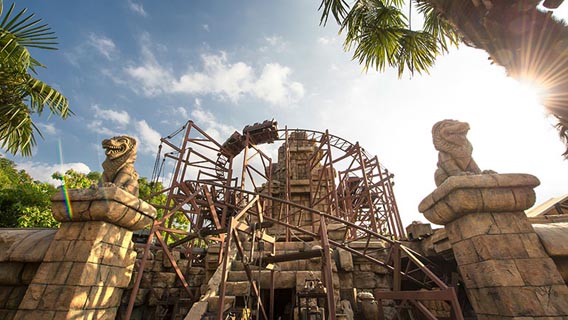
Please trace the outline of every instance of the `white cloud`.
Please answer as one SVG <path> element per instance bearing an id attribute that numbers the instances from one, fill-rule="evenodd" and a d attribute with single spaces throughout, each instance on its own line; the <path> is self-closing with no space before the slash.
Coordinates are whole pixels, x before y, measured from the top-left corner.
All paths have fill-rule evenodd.
<path id="1" fill-rule="evenodd" d="M 106 123 L 99 119 L 95 119 L 87 123 L 87 128 L 94 132 L 101 135 L 108 136 L 114 136 L 119 135 L 118 132 L 111 129 L 105 126 Z"/>
<path id="2" fill-rule="evenodd" d="M 283 41 L 281 37 L 280 36 L 272 35 L 274 36 L 266 37 L 265 38 L 265 39 L 270 45 L 275 46 L 276 46 L 282 43 Z"/>
<path id="3" fill-rule="evenodd" d="M 209 25 L 207 24 L 203 24 L 202 27 L 204 30 L 209 32 L 210 30 Z"/>
<path id="4" fill-rule="evenodd" d="M 94 111 L 94 117 L 87 124 L 87 128 L 96 133 L 102 135 L 110 137 L 120 135 L 123 130 L 130 124 L 130 118 L 129 114 L 125 111 L 120 111 L 109 109 L 105 109 L 101 108 L 97 105 L 93 105 L 92 108 Z"/>
<path id="5" fill-rule="evenodd" d="M 128 125 L 130 121 L 130 115 L 125 111 L 119 111 L 108 109 L 103 109 L 98 106 L 99 105 L 95 105 L 91 108 L 93 108 L 95 112 L 95 118 L 103 119 L 104 120 L 108 120 L 122 127 Z"/>
<path id="6" fill-rule="evenodd" d="M 222 51 L 218 54 L 202 54 L 202 71 L 192 69 L 178 77 L 174 75 L 173 71 L 159 63 L 151 49 L 156 45 L 151 43 L 148 34 L 143 34 L 142 39 L 142 62 L 138 65 L 130 65 L 123 70 L 130 79 L 131 88 L 136 92 L 149 96 L 155 96 L 167 93 L 180 93 L 192 95 L 204 95 L 211 94 L 222 100 L 227 99 L 236 104 L 246 94 L 277 105 L 284 105 L 298 102 L 304 95 L 304 88 L 301 83 L 290 80 L 291 69 L 276 63 L 269 63 L 264 66 L 262 72 L 256 72 L 254 68 L 244 62 L 230 63 L 226 53 Z M 276 38 L 270 38 L 272 42 L 281 41 Z M 275 95 L 269 92 L 275 90 Z"/>
<path id="7" fill-rule="evenodd" d="M 106 37 L 102 35 L 97 35 L 92 32 L 89 36 L 88 43 L 98 51 L 102 55 L 108 60 L 112 60 L 113 56 L 117 53 L 117 48 L 115 44 L 111 39 Z"/>
<path id="8" fill-rule="evenodd" d="M 141 120 L 136 123 L 136 131 L 139 136 L 138 143 L 138 150 L 145 153 L 154 154 L 156 151 L 160 143 L 161 136 L 158 132 L 151 128 L 145 120 Z"/>
<path id="9" fill-rule="evenodd" d="M 28 161 L 17 163 L 17 169 L 24 170 L 35 180 L 51 183 L 55 185 L 60 185 L 60 181 L 51 178 L 51 175 L 56 172 L 63 173 L 70 169 L 82 173 L 87 173 L 91 172 L 90 168 L 86 164 L 78 162 L 78 163 L 50 164 Z"/>
<path id="10" fill-rule="evenodd" d="M 199 127 L 204 129 L 208 134 L 222 144 L 236 129 L 233 127 L 223 123 L 216 118 L 211 112 L 203 109 L 200 105 L 196 105 L 196 106 L 191 112 L 191 119 L 195 121 L 199 126 Z"/>
<path id="11" fill-rule="evenodd" d="M 57 130 L 53 124 L 49 123 L 50 124 L 40 123 L 35 124 L 37 125 L 42 133 L 46 133 L 52 135 L 53 135 L 57 134 Z"/>
<path id="12" fill-rule="evenodd" d="M 213 93 L 223 98 L 227 98 L 235 104 L 243 95 L 248 94 L 276 105 L 284 105 L 298 102 L 304 95 L 304 89 L 302 84 L 288 79 L 291 72 L 290 68 L 274 63 L 266 64 L 258 78 L 255 74 L 253 68 L 243 62 L 232 64 L 228 62 L 226 53 L 222 51 L 220 55 L 203 55 L 204 68 L 202 72 L 187 73 L 174 82 L 172 91 L 191 94 L 202 94 Z"/>
<path id="13" fill-rule="evenodd" d="M 180 106 L 180 107 L 175 108 L 175 110 L 177 113 L 177 118 L 188 119 L 188 115 L 187 110 L 183 107 Z"/>
<path id="14" fill-rule="evenodd" d="M 288 67 L 284 67 L 278 64 L 266 64 L 261 75 L 253 87 L 253 90 L 256 96 L 273 104 L 278 105 L 286 105 L 295 103 L 304 96 L 304 89 L 301 83 L 287 80 L 291 71 Z"/>
<path id="15" fill-rule="evenodd" d="M 275 35 L 271 35 L 273 36 L 264 37 L 264 42 L 267 44 L 259 48 L 259 51 L 264 52 L 270 51 L 273 52 L 282 52 L 286 50 L 288 46 L 288 42 L 286 42 L 281 36 Z"/>
<path id="16" fill-rule="evenodd" d="M 147 16 L 147 12 L 144 10 L 143 5 L 135 2 L 131 0 L 128 0 L 128 5 L 131 10 L 136 13 L 144 17 L 146 17 Z"/>
<path id="17" fill-rule="evenodd" d="M 335 45 L 338 41 L 338 39 L 334 37 L 319 37 L 317 40 L 318 43 L 322 45 Z"/>
<path id="18" fill-rule="evenodd" d="M 168 91 L 174 79 L 171 71 L 163 67 L 159 64 L 152 51 L 152 44 L 148 34 L 143 34 L 141 38 L 142 54 L 142 64 L 138 66 L 129 66 L 124 69 L 125 73 L 143 87 L 141 93 L 147 96 L 154 96 Z M 137 92 L 141 92 L 137 88 L 133 88 Z"/>
<path id="19" fill-rule="evenodd" d="M 171 76 L 169 72 L 158 65 L 148 60 L 143 66 L 133 67 L 128 67 L 125 69 L 126 73 L 136 80 L 142 85 L 143 93 L 147 96 L 154 96 L 164 92 L 167 88 L 167 85 L 172 82 Z"/>
<path id="20" fill-rule="evenodd" d="M 254 77 L 254 73 L 252 68 L 243 62 L 238 62 L 234 64 L 228 63 L 226 53 L 223 52 L 219 55 L 206 55 L 202 56 L 204 67 L 204 71 L 185 74 L 178 80 L 173 83 L 173 92 L 194 93 L 214 93 L 227 98 L 233 102 L 237 102 L 242 95 L 250 91 L 250 87 L 251 81 Z"/>

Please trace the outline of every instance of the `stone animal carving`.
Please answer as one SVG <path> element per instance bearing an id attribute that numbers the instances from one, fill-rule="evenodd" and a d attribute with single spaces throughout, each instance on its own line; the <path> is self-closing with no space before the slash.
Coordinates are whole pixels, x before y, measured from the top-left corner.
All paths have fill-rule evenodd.
<path id="1" fill-rule="evenodd" d="M 436 186 L 440 185 L 450 176 L 487 173 L 495 173 L 489 170 L 482 172 L 471 156 L 473 148 L 466 135 L 470 128 L 468 123 L 462 122 L 455 120 L 443 120 L 434 125 L 432 131 L 433 141 L 435 149 L 439 151 L 438 162 L 437 164 L 438 168 L 435 173 L 435 180 Z"/>
<path id="2" fill-rule="evenodd" d="M 368 292 L 362 292 L 357 295 L 357 299 L 360 313 L 362 317 L 362 319 L 366 320 L 370 320 L 379 319 L 379 311 L 378 304 L 374 297 L 372 293 Z"/>
<path id="3" fill-rule="evenodd" d="M 339 303 L 339 308 L 345 316 L 345 319 L 348 320 L 354 320 L 354 312 L 352 308 L 351 304 L 349 300 L 341 300 Z"/>
<path id="4" fill-rule="evenodd" d="M 136 139 L 126 136 L 117 136 L 102 141 L 102 146 L 105 150 L 106 160 L 102 163 L 103 171 L 101 185 L 106 186 L 113 185 L 119 187 L 132 194 L 138 197 L 139 195 L 138 174 L 133 165 L 136 159 Z"/>

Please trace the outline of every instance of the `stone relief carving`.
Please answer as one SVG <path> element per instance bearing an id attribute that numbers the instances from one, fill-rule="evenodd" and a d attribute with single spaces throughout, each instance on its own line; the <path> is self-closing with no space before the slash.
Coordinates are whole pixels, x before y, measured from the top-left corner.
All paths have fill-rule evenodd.
<path id="1" fill-rule="evenodd" d="M 118 136 L 102 141 L 102 146 L 105 150 L 106 160 L 102 163 L 103 171 L 101 183 L 102 186 L 116 186 L 138 197 L 139 195 L 138 174 L 133 165 L 136 159 L 136 140 L 128 136 Z"/>

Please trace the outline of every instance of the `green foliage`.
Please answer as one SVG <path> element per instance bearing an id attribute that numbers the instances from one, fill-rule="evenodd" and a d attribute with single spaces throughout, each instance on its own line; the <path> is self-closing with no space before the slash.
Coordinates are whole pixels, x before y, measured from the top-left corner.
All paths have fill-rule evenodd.
<path id="1" fill-rule="evenodd" d="M 43 183 L 32 180 L 30 176 L 24 171 L 17 171 L 13 162 L 4 158 L 0 158 L 0 180 L 2 183 L 0 186 L 0 227 L 54 227 L 60 224 L 52 218 L 51 212 L 51 204 L 50 197 L 56 191 L 55 187 L 47 183 Z"/>
<path id="2" fill-rule="evenodd" d="M 51 212 L 51 197 L 58 189 L 51 184 L 34 181 L 25 171 L 16 169 L 14 162 L 0 156 L 0 228 L 35 227 L 58 227 L 60 223 L 53 219 Z M 147 178 L 143 177 L 139 179 L 139 190 L 141 198 L 155 206 L 158 211 L 158 219 L 163 217 L 167 196 L 163 191 L 165 187 L 159 182 L 149 182 Z M 60 181 L 68 188 L 73 189 L 90 188 L 93 184 L 97 184 L 101 177 L 101 172 L 92 172 L 85 174 L 70 169 L 63 174 L 56 172 L 51 177 Z M 182 213 L 175 213 L 175 226 L 182 228 L 190 223 Z"/>
<path id="3" fill-rule="evenodd" d="M 36 143 L 34 131 L 41 136 L 41 132 L 34 124 L 31 118 L 32 114 L 41 115 L 46 105 L 50 112 L 65 119 L 71 112 L 68 107 L 68 101 L 61 93 L 34 77 L 30 73 L 36 74 L 36 67 L 45 67 L 30 55 L 28 48 L 36 48 L 48 50 L 55 50 L 55 38 L 47 24 L 41 24 L 42 19 L 34 19 L 34 14 L 26 15 L 27 8 L 15 13 L 15 4 L 11 5 L 7 12 L 3 14 L 3 4 L 0 0 L 0 137 L 1 147 L 14 154 L 19 153 L 25 156 L 31 156 L 32 148 Z"/>
<path id="4" fill-rule="evenodd" d="M 149 179 L 143 177 L 138 180 L 139 182 L 139 197 L 145 201 L 155 206 L 157 210 L 157 219 L 161 219 L 163 217 L 164 211 L 163 207 L 165 206 L 167 198 L 166 194 L 161 192 L 164 188 L 161 182 L 152 182 L 147 180 Z"/>
<path id="5" fill-rule="evenodd" d="M 52 178 L 58 180 L 62 181 L 65 186 L 70 189 L 81 189 L 88 188 L 94 184 L 97 184 L 100 179 L 102 174 L 98 172 L 91 172 L 87 174 L 80 173 L 73 170 L 74 169 L 69 169 L 63 174 L 56 172 L 52 174 Z"/>
<path id="6" fill-rule="evenodd" d="M 320 23 L 325 24 L 331 13 L 341 27 L 339 32 L 346 32 L 344 47 L 346 51 L 353 50 L 353 59 L 358 60 L 365 70 L 373 68 L 382 72 L 388 66 L 397 68 L 399 77 L 408 69 L 411 74 L 426 72 L 434 65 L 437 56 L 448 51 L 449 45 L 457 45 L 459 39 L 456 30 L 444 20 L 439 15 L 427 2 L 419 2 L 418 11 L 425 16 L 424 30 L 416 31 L 411 29 L 409 21 L 403 11 L 404 0 L 357 0 L 351 8 L 344 0 L 322 0 L 320 7 L 322 14 Z"/>
<path id="7" fill-rule="evenodd" d="M 162 192 L 165 189 L 161 182 L 152 182 L 147 180 L 149 179 L 143 177 L 138 180 L 139 182 L 139 188 L 140 198 L 149 203 L 153 205 L 157 210 L 157 215 L 156 220 L 162 219 L 164 215 L 167 198 L 167 193 Z M 189 227 L 189 221 L 185 215 L 181 212 L 178 212 L 173 215 L 174 222 L 173 223 L 176 228 L 183 229 Z M 174 242 L 170 237 L 167 242 Z"/>

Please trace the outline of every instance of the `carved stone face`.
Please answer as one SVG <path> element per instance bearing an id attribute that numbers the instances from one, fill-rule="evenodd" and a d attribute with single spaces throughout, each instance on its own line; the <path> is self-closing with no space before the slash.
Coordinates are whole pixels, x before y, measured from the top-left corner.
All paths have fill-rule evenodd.
<path id="1" fill-rule="evenodd" d="M 105 150 L 105 154 L 109 160 L 115 159 L 129 153 L 135 149 L 136 145 L 136 140 L 130 137 L 126 136 L 118 136 L 113 138 L 102 140 L 102 146 Z"/>
<path id="2" fill-rule="evenodd" d="M 444 120 L 435 124 L 432 131 L 434 139 L 434 143 L 435 147 L 439 150 L 437 145 L 443 144 L 441 140 L 454 144 L 459 145 L 465 145 L 469 144 L 466 137 L 467 133 L 470 128 L 468 123 L 455 120 Z"/>

